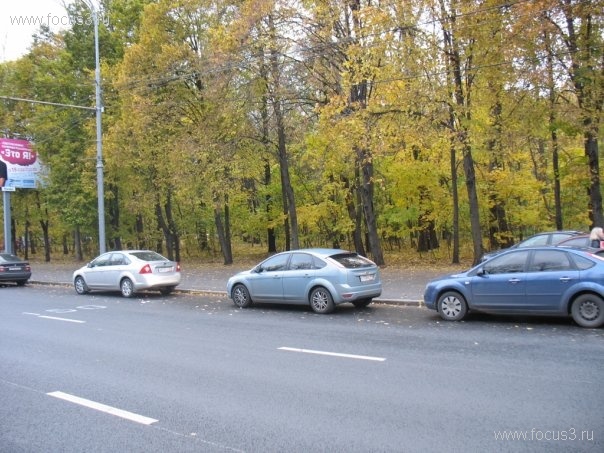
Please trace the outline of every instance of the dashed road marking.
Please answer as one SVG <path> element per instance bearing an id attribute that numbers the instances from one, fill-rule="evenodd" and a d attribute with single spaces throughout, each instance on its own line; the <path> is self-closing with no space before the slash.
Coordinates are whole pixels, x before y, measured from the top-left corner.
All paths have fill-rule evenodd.
<path id="1" fill-rule="evenodd" d="M 83 406 L 92 409 L 112 415 L 132 421 L 141 424 L 150 425 L 158 421 L 158 420 L 131 412 L 86 399 L 59 391 L 47 393 L 47 395 Z"/>
<path id="2" fill-rule="evenodd" d="M 72 319 L 56 317 L 52 316 L 41 315 L 37 313 L 25 312 L 23 312 L 24 315 L 28 315 L 35 316 L 39 318 L 62 321 L 66 322 L 79 323 L 86 323 L 86 321 Z"/>
<path id="3" fill-rule="evenodd" d="M 292 352 L 297 352 L 311 354 L 323 355 L 337 357 L 356 359 L 362 360 L 377 361 L 382 362 L 386 360 L 386 358 L 370 356 L 338 353 L 325 351 L 312 350 L 296 348 L 286 347 L 280 347 L 279 350 L 287 351 Z"/>

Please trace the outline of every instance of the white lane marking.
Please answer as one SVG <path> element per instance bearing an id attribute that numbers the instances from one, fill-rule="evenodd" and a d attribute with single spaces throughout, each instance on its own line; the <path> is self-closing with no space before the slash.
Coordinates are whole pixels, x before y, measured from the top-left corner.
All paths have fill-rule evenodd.
<path id="1" fill-rule="evenodd" d="M 158 420 L 113 407 L 107 405 L 82 398 L 69 394 L 58 391 L 47 393 L 47 395 L 70 402 L 86 407 L 129 420 L 140 424 L 149 425 L 158 421 Z"/>
<path id="2" fill-rule="evenodd" d="M 67 322 L 78 323 L 86 323 L 86 321 L 78 320 L 63 318 L 55 317 L 51 316 L 41 315 L 37 313 L 24 312 L 21 314 L 35 316 L 41 318 L 49 319 L 54 320 L 58 320 Z"/>
<path id="3" fill-rule="evenodd" d="M 77 323 L 86 323 L 86 321 L 78 320 L 63 318 L 56 317 L 50 316 L 40 315 L 39 318 L 43 318 L 52 320 L 56 320 L 68 322 Z"/>
<path id="4" fill-rule="evenodd" d="M 338 353 L 324 351 L 312 350 L 296 348 L 284 347 L 280 347 L 279 350 L 287 351 L 292 352 L 298 352 L 312 354 L 324 355 L 337 357 L 357 359 L 363 360 L 378 361 L 382 362 L 386 360 L 386 358 L 377 357 L 371 356 L 358 355 Z"/>

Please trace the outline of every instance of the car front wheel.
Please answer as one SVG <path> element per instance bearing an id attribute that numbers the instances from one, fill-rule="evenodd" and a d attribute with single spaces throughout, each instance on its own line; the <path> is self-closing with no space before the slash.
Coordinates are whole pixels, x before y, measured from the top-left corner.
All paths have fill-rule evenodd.
<path id="1" fill-rule="evenodd" d="M 437 306 L 441 318 L 448 321 L 458 321 L 463 319 L 467 313 L 467 303 L 460 293 L 453 291 L 443 293 L 439 298 Z"/>
<path id="2" fill-rule="evenodd" d="M 74 287 L 77 294 L 82 295 L 86 294 L 88 292 L 88 288 L 82 276 L 77 276 L 74 281 Z"/>
<path id="3" fill-rule="evenodd" d="M 583 294 L 576 298 L 571 307 L 571 314 L 574 321 L 581 327 L 596 328 L 604 325 L 604 300 L 599 296 L 592 294 Z"/>
<path id="4" fill-rule="evenodd" d="M 327 289 L 322 287 L 318 287 L 313 290 L 310 295 L 310 304 L 313 311 L 319 314 L 325 314 L 330 313 L 334 310 L 335 306 L 332 297 L 330 293 Z"/>
<path id="5" fill-rule="evenodd" d="M 132 282 L 129 278 L 124 278 L 120 283 L 120 290 L 123 297 L 129 298 L 133 296 L 134 294 L 134 286 Z"/>
<path id="6" fill-rule="evenodd" d="M 242 284 L 236 284 L 232 290 L 231 296 L 236 306 L 240 308 L 245 308 L 249 307 L 252 303 L 251 297 L 247 288 Z"/>

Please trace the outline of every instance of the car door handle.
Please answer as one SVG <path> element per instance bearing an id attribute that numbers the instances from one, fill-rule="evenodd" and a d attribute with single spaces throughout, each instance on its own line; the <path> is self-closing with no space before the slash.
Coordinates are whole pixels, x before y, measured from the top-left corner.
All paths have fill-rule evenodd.
<path id="1" fill-rule="evenodd" d="M 569 277 L 562 277 L 561 276 L 560 281 L 565 283 L 571 281 L 571 278 Z"/>
<path id="2" fill-rule="evenodd" d="M 509 280 L 510 283 L 515 284 L 520 282 L 521 280 L 517 278 L 513 278 Z"/>

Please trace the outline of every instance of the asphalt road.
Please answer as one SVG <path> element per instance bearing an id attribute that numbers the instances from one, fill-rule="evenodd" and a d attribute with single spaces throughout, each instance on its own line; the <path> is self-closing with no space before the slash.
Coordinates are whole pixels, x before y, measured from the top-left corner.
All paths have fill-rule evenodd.
<path id="1" fill-rule="evenodd" d="M 445 323 L 433 312 L 414 306 L 378 304 L 359 310 L 342 305 L 332 316 L 317 315 L 304 307 L 262 306 L 241 310 L 224 298 L 177 294 L 165 297 L 152 292 L 129 300 L 114 294 L 76 295 L 72 288 L 31 285 L 24 287 L 0 287 L 0 452 L 283 452 L 578 451 L 599 452 L 604 450 L 604 396 L 601 383 L 604 358 L 604 329 L 581 329 L 568 320 L 473 316 L 461 323 Z"/>

